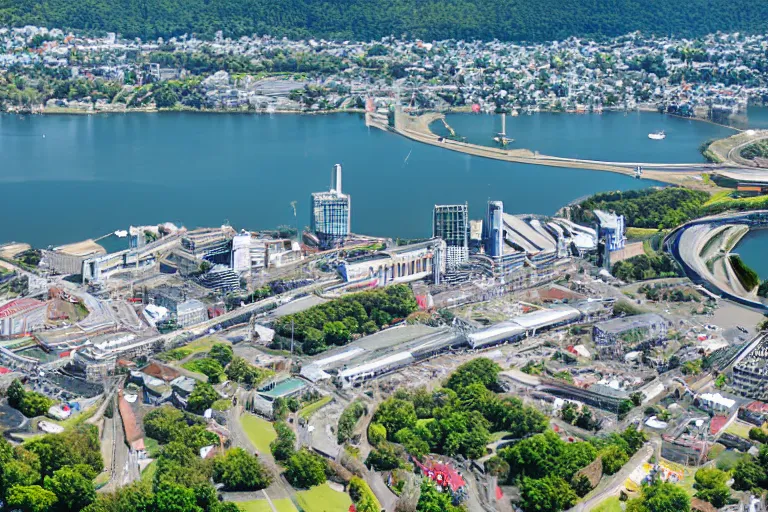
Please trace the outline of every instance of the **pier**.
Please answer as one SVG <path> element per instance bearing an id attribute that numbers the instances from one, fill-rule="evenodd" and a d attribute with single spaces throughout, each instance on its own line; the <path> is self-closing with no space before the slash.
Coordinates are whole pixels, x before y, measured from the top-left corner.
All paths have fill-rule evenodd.
<path id="1" fill-rule="evenodd" d="M 390 126 L 387 117 L 372 113 L 366 113 L 366 125 L 401 135 L 415 141 L 475 156 L 516 163 L 611 172 L 636 177 L 636 167 L 642 167 L 642 178 L 693 188 L 713 188 L 702 181 L 701 173 L 718 174 L 722 171 L 727 171 L 730 175 L 742 173 L 739 164 L 730 160 L 723 163 L 668 163 L 603 161 L 550 156 L 524 149 L 507 149 L 473 144 L 439 136 L 430 130 L 429 125 L 437 120 L 445 123 L 444 113 L 430 112 L 415 116 L 407 114 L 399 106 L 395 108 L 394 126 Z M 752 169 L 749 173 L 754 180 L 756 170 Z M 768 170 L 764 178 L 768 181 Z M 745 135 L 739 134 L 742 140 Z"/>

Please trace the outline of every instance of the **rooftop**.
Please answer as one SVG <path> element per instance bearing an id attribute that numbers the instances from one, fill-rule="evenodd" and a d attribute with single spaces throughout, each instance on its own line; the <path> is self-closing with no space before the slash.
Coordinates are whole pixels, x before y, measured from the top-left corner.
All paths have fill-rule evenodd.
<path id="1" fill-rule="evenodd" d="M 45 306 L 45 303 L 34 299 L 24 298 L 20 299 L 17 299 L 0 306 L 0 319 L 10 317 L 23 312 L 40 307 Z"/>
<path id="2" fill-rule="evenodd" d="M 605 332 L 618 333 L 633 329 L 643 328 L 654 325 L 666 324 L 666 320 L 660 315 L 653 313 L 644 314 L 622 317 L 596 323 L 595 327 Z"/>

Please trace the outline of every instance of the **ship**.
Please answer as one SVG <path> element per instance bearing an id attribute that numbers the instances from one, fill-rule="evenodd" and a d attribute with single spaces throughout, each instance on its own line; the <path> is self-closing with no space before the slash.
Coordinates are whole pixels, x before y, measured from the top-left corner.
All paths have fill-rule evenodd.
<path id="1" fill-rule="evenodd" d="M 662 140 L 666 138 L 665 132 L 664 131 L 660 131 L 658 132 L 650 133 L 648 134 L 648 138 L 654 140 Z"/>

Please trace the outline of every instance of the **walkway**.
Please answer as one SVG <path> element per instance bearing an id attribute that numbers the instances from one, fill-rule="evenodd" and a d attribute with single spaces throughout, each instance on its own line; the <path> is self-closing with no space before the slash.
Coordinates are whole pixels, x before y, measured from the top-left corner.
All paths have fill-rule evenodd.
<path id="1" fill-rule="evenodd" d="M 386 120 L 375 114 L 366 114 L 366 125 L 396 133 L 415 141 L 463 153 L 481 157 L 517 163 L 605 171 L 635 176 L 635 168 L 640 165 L 643 169 L 642 178 L 695 188 L 701 188 L 705 186 L 699 175 L 705 172 L 716 173 L 722 171 L 737 172 L 742 171 L 736 163 L 731 161 L 723 164 L 703 163 L 614 162 L 549 156 L 536 153 L 526 149 L 505 149 L 466 143 L 438 136 L 430 130 L 429 125 L 433 122 L 444 118 L 443 114 L 431 112 L 418 116 L 410 116 L 396 110 L 394 128 L 390 127 Z M 749 170 L 752 176 L 757 174 L 768 182 L 768 171 Z"/>

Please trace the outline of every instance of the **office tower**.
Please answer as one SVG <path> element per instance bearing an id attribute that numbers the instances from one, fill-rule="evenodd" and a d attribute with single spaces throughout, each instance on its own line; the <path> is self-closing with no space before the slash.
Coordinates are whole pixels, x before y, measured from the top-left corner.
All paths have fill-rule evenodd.
<path id="1" fill-rule="evenodd" d="M 448 267 L 453 268 L 468 261 L 469 256 L 468 213 L 467 203 L 463 205 L 435 205 L 433 215 L 433 237 L 438 237 L 442 239 L 446 242 L 446 262 Z"/>

